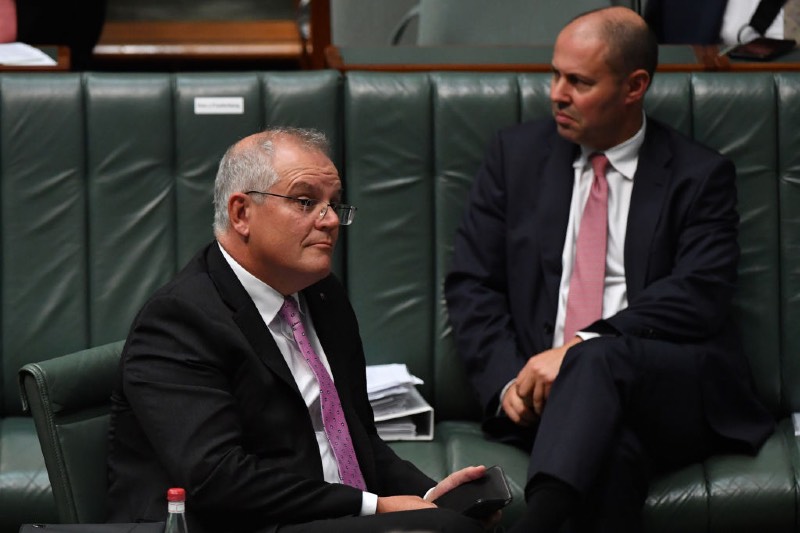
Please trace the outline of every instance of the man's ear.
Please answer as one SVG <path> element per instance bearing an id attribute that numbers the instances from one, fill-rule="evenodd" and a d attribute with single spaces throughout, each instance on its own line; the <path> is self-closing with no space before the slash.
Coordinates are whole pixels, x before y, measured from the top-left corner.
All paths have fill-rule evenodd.
<path id="1" fill-rule="evenodd" d="M 627 83 L 628 91 L 626 101 L 630 103 L 643 100 L 651 81 L 650 75 L 643 69 L 638 69 L 630 74 L 627 79 Z"/>
<path id="2" fill-rule="evenodd" d="M 239 192 L 233 194 L 229 197 L 227 206 L 230 227 L 238 234 L 245 238 L 249 237 L 250 227 L 250 221 L 251 209 L 253 205 L 252 200 L 249 195 Z"/>

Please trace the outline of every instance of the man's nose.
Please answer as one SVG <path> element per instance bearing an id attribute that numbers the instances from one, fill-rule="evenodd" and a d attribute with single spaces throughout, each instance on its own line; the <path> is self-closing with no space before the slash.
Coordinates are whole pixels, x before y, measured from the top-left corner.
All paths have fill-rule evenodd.
<path id="1" fill-rule="evenodd" d="M 340 221 L 336 210 L 331 207 L 330 204 L 326 204 L 321 211 L 317 221 L 319 225 L 327 227 L 328 226 L 338 226 Z"/>
<path id="2" fill-rule="evenodd" d="M 566 92 L 563 80 L 555 80 L 555 79 L 551 81 L 550 94 L 550 98 L 552 102 L 557 103 L 561 105 L 568 103 L 568 96 Z"/>

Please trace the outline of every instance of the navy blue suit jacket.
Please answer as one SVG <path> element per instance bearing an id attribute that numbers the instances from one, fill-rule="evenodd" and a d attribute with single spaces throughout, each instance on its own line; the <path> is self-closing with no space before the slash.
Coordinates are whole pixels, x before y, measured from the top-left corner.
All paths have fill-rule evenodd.
<path id="1" fill-rule="evenodd" d="M 721 434 L 757 447 L 771 431 L 772 422 L 752 393 L 749 370 L 730 319 L 730 304 L 735 289 L 738 256 L 735 169 L 729 160 L 649 118 L 635 176 L 623 253 L 629 306 L 611 317 L 583 328 L 600 333 L 670 341 L 697 354 L 697 363 L 705 374 L 704 406 L 714 429 Z M 452 265 L 444 286 L 458 351 L 488 416 L 496 409 L 499 390 L 516 376 L 529 357 L 552 347 L 564 245 L 574 178 L 573 162 L 580 148 L 559 136 L 551 119 L 513 126 L 498 132 L 477 175 L 456 239 Z"/>

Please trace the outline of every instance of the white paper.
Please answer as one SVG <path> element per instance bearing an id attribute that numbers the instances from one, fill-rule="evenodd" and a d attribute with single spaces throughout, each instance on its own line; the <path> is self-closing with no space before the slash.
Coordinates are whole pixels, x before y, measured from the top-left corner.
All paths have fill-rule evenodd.
<path id="1" fill-rule="evenodd" d="M 406 394 L 393 397 L 394 401 L 378 408 L 373 404 L 374 420 L 378 422 L 412 415 L 425 412 L 431 410 L 431 407 L 416 389 L 412 389 Z"/>
<path id="2" fill-rule="evenodd" d="M 411 440 L 433 440 L 433 409 L 414 386 L 424 383 L 422 380 L 410 374 L 405 364 L 367 365 L 367 386 L 369 398 L 379 436 L 386 441 Z"/>
<path id="3" fill-rule="evenodd" d="M 23 43 L 17 42 L 11 43 L 0 44 L 0 64 L 18 66 L 56 66 L 57 62 L 39 49 Z"/>
<path id="4" fill-rule="evenodd" d="M 366 368 L 367 388 L 368 394 L 376 393 L 398 387 L 410 385 L 419 385 L 425 382 L 410 373 L 405 364 L 394 363 L 396 364 L 370 365 Z"/>

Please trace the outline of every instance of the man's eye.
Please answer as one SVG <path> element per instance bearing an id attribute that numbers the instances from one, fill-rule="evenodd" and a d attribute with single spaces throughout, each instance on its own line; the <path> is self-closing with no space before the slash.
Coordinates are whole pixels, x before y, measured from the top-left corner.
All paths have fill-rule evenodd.
<path id="1" fill-rule="evenodd" d="M 298 198 L 297 200 L 300 205 L 304 208 L 309 208 L 316 204 L 317 202 L 316 200 L 307 198 Z"/>

